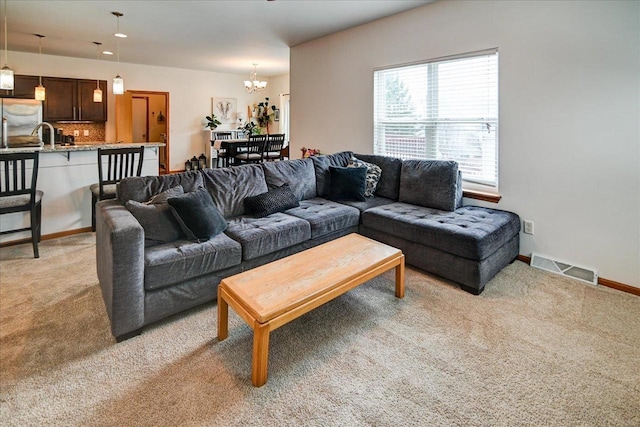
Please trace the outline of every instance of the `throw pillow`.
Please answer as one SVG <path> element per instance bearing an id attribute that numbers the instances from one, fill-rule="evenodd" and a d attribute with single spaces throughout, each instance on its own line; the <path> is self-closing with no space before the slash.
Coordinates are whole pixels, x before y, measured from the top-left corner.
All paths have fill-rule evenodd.
<path id="1" fill-rule="evenodd" d="M 373 197 L 382 173 L 382 169 L 377 165 L 360 160 L 355 157 L 352 157 L 349 163 L 348 167 L 366 167 L 367 171 L 366 176 L 366 184 L 365 197 Z"/>
<path id="2" fill-rule="evenodd" d="M 144 229 L 145 235 L 145 247 L 153 246 L 162 243 L 166 243 L 174 241 L 178 239 L 184 235 L 179 225 L 173 215 L 167 202 L 167 198 L 178 196 L 184 193 L 182 186 L 176 186 L 157 195 L 147 202 L 143 203 L 131 200 L 126 203 L 126 207 L 138 221 Z"/>
<path id="3" fill-rule="evenodd" d="M 246 197 L 244 200 L 244 205 L 246 210 L 257 217 L 264 217 L 277 212 L 282 212 L 291 208 L 298 207 L 299 205 L 297 198 L 286 182 L 281 186 L 270 190 L 264 193 L 254 196 Z"/>
<path id="4" fill-rule="evenodd" d="M 189 239 L 199 242 L 203 242 L 224 231 L 227 227 L 227 222 L 215 206 L 211 197 L 205 188 L 201 187 L 194 191 L 175 197 L 169 198 L 168 202 L 175 217 L 182 229 Z"/>
<path id="5" fill-rule="evenodd" d="M 331 200 L 348 200 L 365 201 L 366 179 L 367 168 L 363 167 L 342 167 L 330 166 L 330 182 L 328 198 Z"/>

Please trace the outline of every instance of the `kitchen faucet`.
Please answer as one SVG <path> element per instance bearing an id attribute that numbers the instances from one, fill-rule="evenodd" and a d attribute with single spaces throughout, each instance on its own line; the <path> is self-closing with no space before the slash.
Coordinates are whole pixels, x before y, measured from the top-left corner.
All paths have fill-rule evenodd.
<path id="1" fill-rule="evenodd" d="M 50 141 L 50 146 L 52 149 L 55 148 L 54 132 L 54 128 L 53 127 L 50 123 L 46 122 L 41 122 L 35 127 L 31 134 L 31 136 L 35 136 L 39 128 L 40 128 L 45 125 L 49 127 L 50 131 L 49 133 Z"/>

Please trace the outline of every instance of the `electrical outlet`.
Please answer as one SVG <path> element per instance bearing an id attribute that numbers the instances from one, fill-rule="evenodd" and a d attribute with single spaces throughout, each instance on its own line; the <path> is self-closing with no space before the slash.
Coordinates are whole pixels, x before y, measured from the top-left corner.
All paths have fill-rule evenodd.
<path id="1" fill-rule="evenodd" d="M 527 234 L 534 235 L 534 222 L 529 220 L 524 220 L 524 233 Z"/>
<path id="2" fill-rule="evenodd" d="M 77 137 L 77 136 L 81 135 L 80 134 L 79 130 L 74 130 L 73 132 L 73 136 Z"/>
<path id="3" fill-rule="evenodd" d="M 89 136 L 89 130 L 85 130 L 84 129 L 83 134 L 85 137 Z"/>

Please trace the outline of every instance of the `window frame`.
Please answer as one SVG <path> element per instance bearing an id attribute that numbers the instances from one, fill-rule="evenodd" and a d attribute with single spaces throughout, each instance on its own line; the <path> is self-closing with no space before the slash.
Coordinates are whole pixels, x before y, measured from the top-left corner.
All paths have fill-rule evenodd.
<path id="1" fill-rule="evenodd" d="M 468 59 L 486 56 L 495 55 L 495 117 L 467 118 L 459 121 L 469 124 L 495 123 L 495 142 L 494 146 L 495 154 L 495 185 L 479 182 L 472 177 L 465 178 L 463 171 L 463 189 L 466 197 L 471 197 L 494 202 L 499 201 L 499 175 L 500 170 L 499 159 L 499 59 L 498 48 L 492 48 L 472 52 L 406 63 L 374 68 L 373 79 L 373 117 L 374 145 L 373 150 L 374 154 L 390 155 L 379 151 L 377 141 L 380 128 L 394 124 L 402 124 L 402 121 L 391 121 L 385 115 L 385 120 L 381 120 L 378 108 L 386 108 L 379 104 L 378 98 L 386 100 L 383 85 L 384 83 L 377 84 L 378 73 L 393 70 L 426 65 L 428 70 L 425 85 L 427 89 L 426 96 L 432 98 L 436 92 L 437 83 L 432 76 L 437 73 L 431 70 L 438 68 L 430 66 L 461 59 Z M 418 126 L 425 126 L 425 136 L 428 132 L 427 129 L 432 129 L 431 133 L 435 132 L 439 122 L 446 123 L 447 121 L 440 118 L 436 116 L 403 121 Z M 426 138 L 425 153 L 434 152 L 436 144 L 436 138 Z M 428 107 L 439 107 L 438 103 L 430 99 L 427 103 Z M 435 153 L 432 157 L 427 154 L 423 159 L 431 159 L 436 158 Z"/>

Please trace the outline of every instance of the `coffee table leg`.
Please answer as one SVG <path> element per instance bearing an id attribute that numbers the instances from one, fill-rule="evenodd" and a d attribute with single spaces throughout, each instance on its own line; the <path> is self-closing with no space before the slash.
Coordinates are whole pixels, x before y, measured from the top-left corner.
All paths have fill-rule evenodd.
<path id="1" fill-rule="evenodd" d="M 222 294 L 219 288 L 217 301 L 218 307 L 218 340 L 221 341 L 228 337 L 228 305 L 227 301 L 223 298 Z"/>
<path id="2" fill-rule="evenodd" d="M 270 326 L 268 323 L 262 324 L 256 321 L 254 324 L 254 335 L 252 361 L 252 384 L 257 387 L 259 387 L 265 384 L 267 380 L 268 360 L 270 330 Z"/>
<path id="3" fill-rule="evenodd" d="M 403 298 L 405 291 L 405 269 L 404 256 L 403 254 L 401 260 L 396 269 L 396 292 L 395 294 L 397 298 Z"/>

